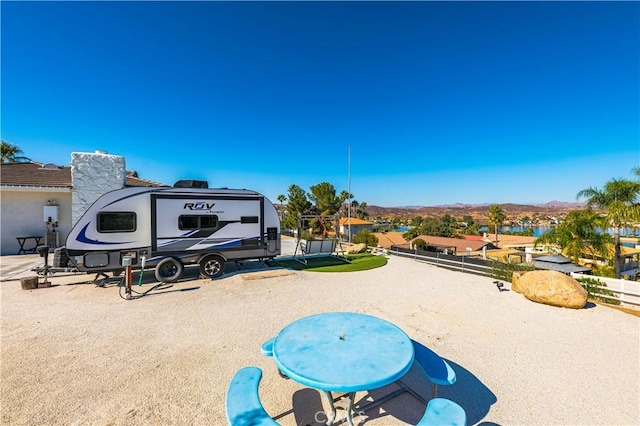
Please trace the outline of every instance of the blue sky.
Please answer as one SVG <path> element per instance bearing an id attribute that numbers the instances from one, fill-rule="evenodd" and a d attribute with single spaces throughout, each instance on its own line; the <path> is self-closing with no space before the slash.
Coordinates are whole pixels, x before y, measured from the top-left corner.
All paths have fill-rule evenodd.
<path id="1" fill-rule="evenodd" d="M 211 187 L 251 188 L 274 200 L 294 183 L 304 189 L 327 180 L 340 192 L 347 189 L 349 169 L 355 200 L 381 206 L 434 205 L 453 203 L 544 203 L 552 200 L 575 201 L 578 190 L 603 184 L 611 178 L 631 178 L 631 168 L 640 166 L 640 2 L 6 2 L 1 2 L 2 138 L 20 147 L 28 158 L 69 166 L 71 153 L 101 150 L 126 157 L 127 168 L 138 171 L 140 177 L 168 184 L 180 179 L 207 179 Z"/>

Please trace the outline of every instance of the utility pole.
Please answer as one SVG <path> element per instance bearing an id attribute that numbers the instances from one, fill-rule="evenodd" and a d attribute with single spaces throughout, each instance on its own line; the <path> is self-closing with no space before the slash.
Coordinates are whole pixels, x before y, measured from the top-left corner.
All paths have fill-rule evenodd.
<path id="1" fill-rule="evenodd" d="M 349 247 L 351 244 L 351 194 L 350 185 L 351 181 L 350 174 L 350 162 L 351 164 L 350 155 L 350 143 L 348 146 L 348 196 L 349 194 L 348 201 L 348 239 Z"/>

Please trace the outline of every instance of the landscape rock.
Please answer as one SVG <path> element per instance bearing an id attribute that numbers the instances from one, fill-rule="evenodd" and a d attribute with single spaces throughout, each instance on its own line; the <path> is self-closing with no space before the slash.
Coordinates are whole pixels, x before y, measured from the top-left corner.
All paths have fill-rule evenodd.
<path id="1" fill-rule="evenodd" d="M 584 307 L 587 301 L 588 293 L 575 279 L 558 271 L 546 270 L 528 271 L 517 279 L 517 287 L 527 299 L 540 303 L 561 307 L 580 309 Z"/>
<path id="2" fill-rule="evenodd" d="M 519 283 L 519 279 L 528 271 L 514 271 L 512 275 L 512 281 L 511 290 L 516 292 L 518 293 L 522 293 L 522 291 L 521 287 Z"/>
<path id="3" fill-rule="evenodd" d="M 350 254 L 363 253 L 367 250 L 367 245 L 363 243 L 359 243 L 348 247 L 344 250 L 346 254 Z"/>

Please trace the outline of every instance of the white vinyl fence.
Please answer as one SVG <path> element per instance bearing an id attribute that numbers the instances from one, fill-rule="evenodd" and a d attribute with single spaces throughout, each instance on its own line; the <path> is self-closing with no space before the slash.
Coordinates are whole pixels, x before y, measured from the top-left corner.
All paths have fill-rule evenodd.
<path id="1" fill-rule="evenodd" d="M 437 252 L 427 251 L 416 249 L 409 249 L 396 246 L 391 246 L 389 250 L 389 254 L 410 258 L 429 264 L 443 268 L 464 273 L 470 273 L 490 277 L 492 273 L 492 269 L 486 260 L 471 258 L 467 256 L 457 256 L 445 254 Z"/>
<path id="2" fill-rule="evenodd" d="M 455 271 L 492 277 L 492 268 L 488 261 L 462 256 L 445 255 L 441 253 L 431 252 L 414 249 L 409 249 L 392 246 L 389 250 L 390 254 L 414 259 L 425 263 Z M 640 282 L 582 274 L 572 273 L 572 278 L 590 278 L 598 280 L 606 284 L 603 289 L 613 293 L 613 295 L 601 293 L 597 295 L 605 298 L 617 300 L 621 301 L 621 306 L 625 306 L 637 308 L 640 307 Z"/>
<path id="3" fill-rule="evenodd" d="M 614 293 L 614 296 L 600 295 L 603 297 L 612 298 L 620 301 L 622 306 L 626 304 L 633 305 L 637 307 L 640 306 L 640 282 L 621 279 L 617 279 L 597 276 L 573 273 L 570 275 L 574 278 L 590 278 L 598 280 L 606 284 L 606 290 Z"/>

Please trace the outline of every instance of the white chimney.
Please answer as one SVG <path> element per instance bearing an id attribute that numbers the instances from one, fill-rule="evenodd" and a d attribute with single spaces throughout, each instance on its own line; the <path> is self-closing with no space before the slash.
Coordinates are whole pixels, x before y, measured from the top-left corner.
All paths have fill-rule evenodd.
<path id="1" fill-rule="evenodd" d="M 72 198 L 72 223 L 75 224 L 90 205 L 102 195 L 109 191 L 124 188 L 126 180 L 126 169 L 125 160 L 123 156 L 110 155 L 103 151 L 96 150 L 95 153 L 71 153 L 71 160 Z"/>

